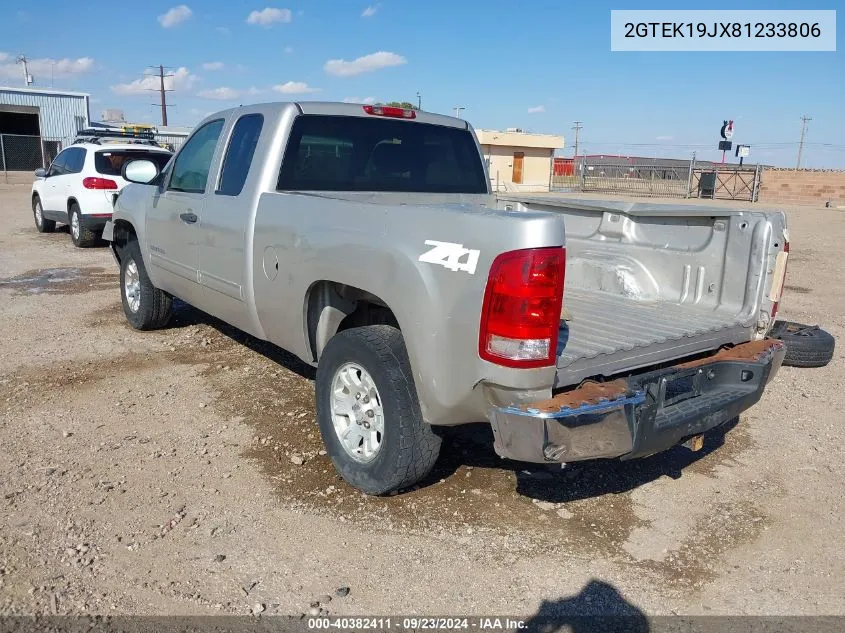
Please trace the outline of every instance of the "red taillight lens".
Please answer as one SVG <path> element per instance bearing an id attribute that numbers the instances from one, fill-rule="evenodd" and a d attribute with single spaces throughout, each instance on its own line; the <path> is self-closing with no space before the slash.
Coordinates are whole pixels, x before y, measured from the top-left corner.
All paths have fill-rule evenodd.
<path id="1" fill-rule="evenodd" d="M 395 118 L 414 119 L 416 118 L 416 111 L 411 109 L 406 109 L 390 106 L 364 105 L 363 108 L 366 113 L 371 115 L 389 117 Z"/>
<path id="2" fill-rule="evenodd" d="M 117 190 L 118 186 L 116 182 L 110 179 L 95 177 L 87 177 L 83 179 L 83 187 L 87 189 L 104 190 Z"/>
<path id="3" fill-rule="evenodd" d="M 479 340 L 479 353 L 482 359 L 507 367 L 528 368 L 554 365 L 560 324 L 565 271 L 565 248 L 559 247 L 508 251 L 498 256 L 491 266 L 483 303 Z"/>
<path id="4" fill-rule="evenodd" d="M 784 241 L 784 253 L 786 254 L 783 265 L 783 274 L 780 283 L 780 287 L 776 295 L 778 300 L 773 302 L 771 315 L 771 321 L 774 322 L 779 306 L 785 284 L 788 261 L 788 256 L 790 248 L 788 241 Z"/>

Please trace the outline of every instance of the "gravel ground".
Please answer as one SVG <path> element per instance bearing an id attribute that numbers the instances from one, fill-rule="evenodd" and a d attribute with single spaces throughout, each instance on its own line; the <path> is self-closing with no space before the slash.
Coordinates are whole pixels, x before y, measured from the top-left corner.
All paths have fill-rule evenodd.
<path id="1" fill-rule="evenodd" d="M 587 464 L 549 470 L 498 460 L 491 450 L 489 429 L 468 427 L 449 434 L 435 473 L 418 489 L 388 498 L 368 498 L 340 482 L 323 453 L 314 416 L 312 371 L 282 351 L 245 336 L 183 304 L 168 330 L 143 334 L 127 327 L 120 306 L 116 267 L 106 248 L 74 249 L 65 230 L 42 236 L 35 231 L 28 202 L 29 187 L 0 185 L 0 594 L 0 614 L 222 614 L 327 612 L 333 614 L 529 614 L 574 608 L 584 612 L 623 612 L 633 606 L 649 614 L 843 614 L 845 531 L 842 488 L 845 424 L 842 418 L 845 357 L 840 347 L 829 367 L 814 370 L 782 369 L 760 402 L 733 427 L 712 435 L 698 454 L 680 447 L 640 462 Z M 792 251 L 782 317 L 821 324 L 839 338 L 845 333 L 842 244 L 845 239 L 845 214 L 830 209 L 789 209 Z"/>

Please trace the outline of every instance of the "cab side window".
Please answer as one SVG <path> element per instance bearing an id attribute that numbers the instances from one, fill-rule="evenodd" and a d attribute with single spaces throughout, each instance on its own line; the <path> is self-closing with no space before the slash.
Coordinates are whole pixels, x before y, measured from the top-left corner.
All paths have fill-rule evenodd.
<path id="1" fill-rule="evenodd" d="M 218 119 L 205 124 L 194 133 L 177 156 L 172 168 L 172 174 L 168 189 L 176 191 L 192 193 L 204 193 L 216 146 L 224 123 L 223 119 Z"/>
<path id="2" fill-rule="evenodd" d="M 222 171 L 218 188 L 216 192 L 219 195 L 237 196 L 241 193 L 251 165 L 263 124 L 263 114 L 246 114 L 239 118 L 234 127 L 226 154 L 223 161 Z"/>

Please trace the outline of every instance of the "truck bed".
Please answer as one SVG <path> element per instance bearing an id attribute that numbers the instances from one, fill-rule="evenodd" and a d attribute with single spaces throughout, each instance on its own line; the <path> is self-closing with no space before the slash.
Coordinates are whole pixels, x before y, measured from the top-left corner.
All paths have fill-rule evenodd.
<path id="1" fill-rule="evenodd" d="M 555 388 L 578 384 L 586 378 L 624 373 L 732 344 L 747 342 L 759 336 L 771 323 L 770 312 L 776 298 L 770 290 L 780 285 L 776 278 L 784 268 L 775 264 L 787 238 L 784 216 L 779 212 L 738 209 L 725 206 L 607 201 L 548 195 L 526 196 L 499 196 L 498 206 L 517 211 L 547 211 L 565 217 L 567 258 L 564 306 L 572 320 L 562 323 L 558 353 Z"/>
<path id="2" fill-rule="evenodd" d="M 715 349 L 722 345 L 739 343 L 751 340 L 752 329 L 742 324 L 739 319 L 706 309 L 664 301 L 643 301 L 599 291 L 566 289 L 564 305 L 572 320 L 562 324 L 556 388 L 576 384 L 590 376 L 608 375 Z"/>

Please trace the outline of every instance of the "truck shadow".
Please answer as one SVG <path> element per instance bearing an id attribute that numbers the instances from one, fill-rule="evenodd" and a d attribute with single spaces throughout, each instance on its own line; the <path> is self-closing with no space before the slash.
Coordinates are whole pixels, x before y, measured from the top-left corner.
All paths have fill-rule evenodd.
<path id="1" fill-rule="evenodd" d="M 514 473 L 517 494 L 528 498 L 555 503 L 561 503 L 627 492 L 664 476 L 676 479 L 681 477 L 684 470 L 723 447 L 726 435 L 739 423 L 738 417 L 707 433 L 703 448 L 695 452 L 679 446 L 647 458 L 629 461 L 609 460 L 597 460 L 571 463 L 565 466 L 525 463 L 500 458 L 493 449 L 493 435 L 489 424 L 481 423 L 452 427 L 441 427 L 438 431 L 444 439 L 440 457 L 431 473 L 414 487 L 426 488 L 453 477 L 460 471 L 475 469 Z M 288 352 L 272 344 L 255 338 L 177 299 L 174 303 L 174 316 L 168 327 L 174 329 L 200 324 L 212 327 L 228 338 L 309 381 L 315 380 L 315 369 Z"/>
<path id="2" fill-rule="evenodd" d="M 483 423 L 443 429 L 444 444 L 440 458 L 432 473 L 419 486 L 426 486 L 451 477 L 462 467 L 495 469 L 512 471 L 516 479 L 516 493 L 528 498 L 555 503 L 562 503 L 627 492 L 665 476 L 678 480 L 687 468 L 723 447 L 727 435 L 740 422 L 738 417 L 707 433 L 703 448 L 696 452 L 679 446 L 646 458 L 628 461 L 612 460 L 596 460 L 570 463 L 565 466 L 524 463 L 499 458 L 493 449 L 493 436 L 489 425 Z"/>

